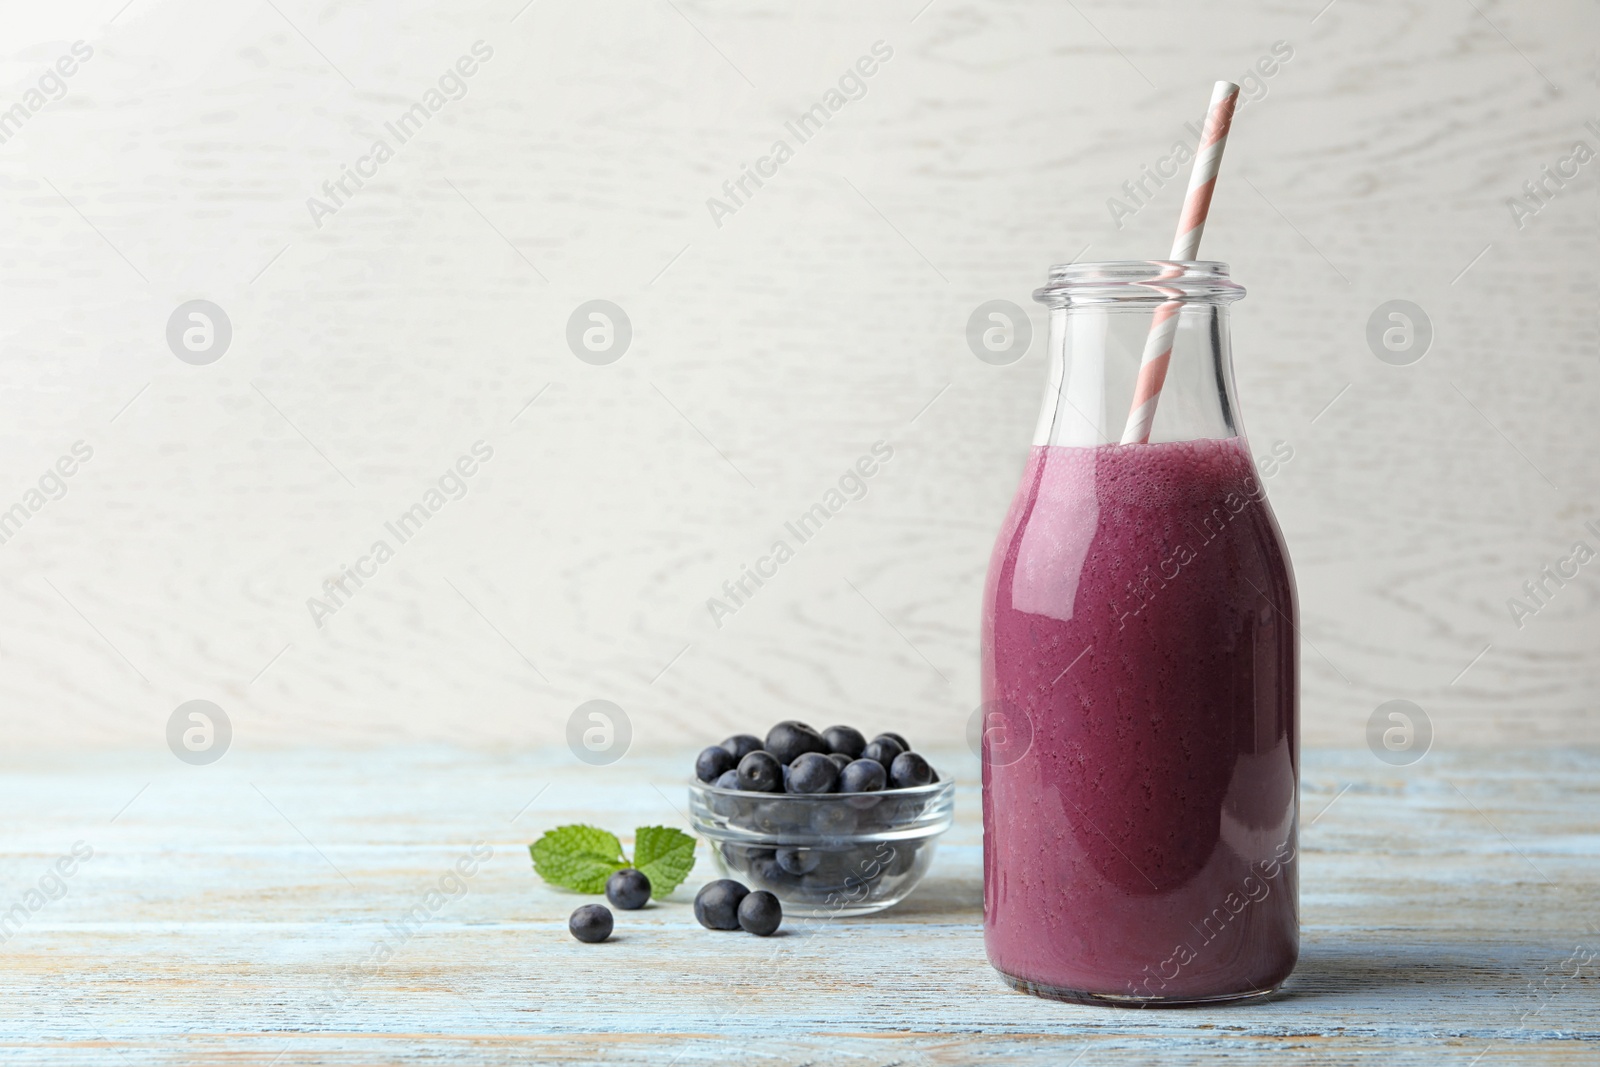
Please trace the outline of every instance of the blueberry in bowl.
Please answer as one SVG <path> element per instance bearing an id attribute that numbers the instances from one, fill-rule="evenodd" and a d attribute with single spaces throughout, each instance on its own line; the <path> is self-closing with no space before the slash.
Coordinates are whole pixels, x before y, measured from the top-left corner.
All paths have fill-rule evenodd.
<path id="1" fill-rule="evenodd" d="M 789 720 L 771 729 L 759 749 L 747 748 L 754 735 L 739 735 L 743 744 L 725 746 L 729 756 L 743 750 L 735 768 L 708 780 L 704 775 L 724 764 L 717 756 L 698 761 L 689 788 L 693 829 L 711 842 L 716 865 L 727 878 L 777 897 L 785 914 L 800 916 L 865 915 L 892 907 L 911 893 L 931 865 L 937 839 L 952 823 L 954 783 L 941 775 L 899 734 L 866 735 L 845 725 L 820 730 Z"/>
<path id="2" fill-rule="evenodd" d="M 782 791 L 784 782 L 783 770 L 785 765 L 768 752 L 757 750 L 746 755 L 739 763 L 737 770 L 737 783 L 739 791 L 769 793 Z"/>

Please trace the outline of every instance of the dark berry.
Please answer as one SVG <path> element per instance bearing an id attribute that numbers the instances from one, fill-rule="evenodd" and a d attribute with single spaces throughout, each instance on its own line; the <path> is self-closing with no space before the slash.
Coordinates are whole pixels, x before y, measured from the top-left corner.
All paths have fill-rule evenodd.
<path id="1" fill-rule="evenodd" d="M 751 752 L 759 749 L 763 746 L 761 740 L 753 735 L 741 734 L 731 736 L 723 741 L 720 746 L 733 756 L 735 763 Z"/>
<path id="2" fill-rule="evenodd" d="M 790 830 L 795 819 L 793 805 L 785 798 L 764 803 L 753 803 L 748 805 L 741 821 L 741 829 L 750 829 L 765 835 L 777 835 Z"/>
<path id="3" fill-rule="evenodd" d="M 634 910 L 644 907 L 650 899 L 652 888 L 647 876 L 635 869 L 625 869 L 614 872 L 608 879 L 605 888 L 606 897 L 612 905 L 622 910 Z"/>
<path id="4" fill-rule="evenodd" d="M 901 875 L 909 872 L 915 867 L 919 848 L 914 844 L 902 843 L 894 847 L 894 856 L 885 867 L 885 873 L 889 875 Z"/>
<path id="5" fill-rule="evenodd" d="M 865 747 L 860 758 L 874 760 L 886 769 L 891 766 L 895 758 L 905 751 L 904 747 L 892 739 L 880 735 Z"/>
<path id="6" fill-rule="evenodd" d="M 889 739 L 893 741 L 900 747 L 901 751 L 912 751 L 912 747 L 903 735 L 893 732 L 883 732 L 876 736 L 873 740 Z"/>
<path id="7" fill-rule="evenodd" d="M 859 758 L 866 744 L 866 739 L 860 731 L 848 726 L 838 725 L 827 728 L 822 734 L 831 752 L 845 755 L 851 759 Z"/>
<path id="8" fill-rule="evenodd" d="M 611 935 L 614 923 L 611 911 L 603 905 L 592 904 L 578 907 L 569 918 L 569 932 L 578 940 L 588 943 L 596 943 L 604 941 Z"/>
<path id="9" fill-rule="evenodd" d="M 889 779 L 892 788 L 907 788 L 927 785 L 933 781 L 933 769 L 921 755 L 911 752 L 905 752 L 895 758 L 890 769 Z"/>
<path id="10" fill-rule="evenodd" d="M 793 726 L 809 732 L 816 733 L 815 729 L 809 725 L 799 720 L 783 720 L 777 725 Z"/>
<path id="11" fill-rule="evenodd" d="M 784 871 L 793 875 L 806 875 L 816 870 L 821 861 L 821 854 L 814 850 L 804 848 L 784 847 L 776 850 L 776 863 Z"/>
<path id="12" fill-rule="evenodd" d="M 770 848 L 742 846 L 724 842 L 720 847 L 721 854 L 726 862 L 735 866 L 747 866 L 761 860 L 772 860 L 775 855 L 775 850 Z"/>
<path id="13" fill-rule="evenodd" d="M 829 759 L 834 762 L 841 771 L 852 761 L 852 757 L 843 753 L 833 752 L 828 755 Z"/>
<path id="14" fill-rule="evenodd" d="M 739 930 L 738 908 L 750 891 L 742 884 L 730 879 L 721 879 L 709 883 L 700 889 L 694 901 L 694 913 L 698 922 L 707 929 L 718 930 Z"/>
<path id="15" fill-rule="evenodd" d="M 823 803 L 812 805 L 808 826 L 812 832 L 828 837 L 835 837 L 848 834 L 855 830 L 859 814 L 854 804 L 859 801 L 870 799 L 874 802 L 882 798 L 876 795 L 864 796 L 845 797 L 845 803 Z"/>
<path id="16" fill-rule="evenodd" d="M 709 783 L 715 781 L 725 772 L 736 767 L 737 761 L 733 755 L 721 746 L 711 746 L 699 753 L 695 763 L 695 772 L 700 781 Z"/>
<path id="17" fill-rule="evenodd" d="M 854 761 L 845 768 L 841 774 L 839 790 L 845 793 L 862 793 L 879 791 L 885 788 L 887 781 L 887 776 L 882 764 L 873 759 L 863 758 Z"/>
<path id="18" fill-rule="evenodd" d="M 782 778 L 782 765 L 771 753 L 761 750 L 757 750 L 746 755 L 739 763 L 737 772 L 738 788 L 745 791 L 776 792 L 781 790 Z"/>
<path id="19" fill-rule="evenodd" d="M 848 899 L 865 900 L 870 896 L 873 884 L 883 877 L 884 872 L 881 866 L 869 865 L 844 877 L 843 892 Z"/>
<path id="20" fill-rule="evenodd" d="M 758 890 L 743 897 L 737 908 L 737 925 L 746 931 L 759 936 L 769 936 L 779 928 L 782 920 L 781 904 L 776 896 L 768 891 Z"/>
<path id="21" fill-rule="evenodd" d="M 752 848 L 741 846 L 731 846 L 724 844 L 723 848 L 726 870 L 731 874 L 747 877 L 757 885 L 775 880 L 782 881 L 788 877 L 776 863 L 774 850 L 770 848 Z"/>
<path id="22" fill-rule="evenodd" d="M 827 756 L 816 753 L 803 753 L 787 768 L 789 772 L 785 790 L 790 793 L 819 794 L 834 792 L 837 786 L 840 770 Z"/>
<path id="23" fill-rule="evenodd" d="M 752 865 L 749 871 L 750 877 L 759 885 L 784 887 L 792 884 L 798 880 L 774 860 L 768 859 Z"/>
<path id="24" fill-rule="evenodd" d="M 718 777 L 714 784 L 716 788 L 723 789 L 739 789 L 738 773 L 736 769 L 730 769 Z"/>
<path id="25" fill-rule="evenodd" d="M 829 747 L 821 735 L 802 724 L 786 722 L 773 727 L 766 737 L 765 749 L 782 763 L 787 764 L 804 753 L 826 753 Z"/>

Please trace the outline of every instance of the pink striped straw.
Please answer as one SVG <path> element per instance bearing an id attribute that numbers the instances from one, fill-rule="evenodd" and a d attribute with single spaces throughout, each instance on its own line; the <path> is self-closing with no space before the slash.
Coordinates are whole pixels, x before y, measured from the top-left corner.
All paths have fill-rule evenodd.
<path id="1" fill-rule="evenodd" d="M 1239 93 L 1239 85 L 1223 80 L 1215 83 L 1169 261 L 1195 260 Z M 1161 303 L 1155 313 L 1143 353 L 1128 420 L 1120 442 L 1124 444 L 1147 443 L 1170 358 L 1182 300 L 1174 299 Z M 1183 269 L 1175 266 L 1164 269 L 1157 280 L 1178 277 Z M 1156 285 L 1157 290 L 1175 298 L 1182 295 L 1178 290 Z"/>

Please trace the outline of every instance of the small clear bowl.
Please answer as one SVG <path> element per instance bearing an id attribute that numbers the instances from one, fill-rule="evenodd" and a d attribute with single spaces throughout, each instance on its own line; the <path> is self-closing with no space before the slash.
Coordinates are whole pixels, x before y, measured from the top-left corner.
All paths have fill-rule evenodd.
<path id="1" fill-rule="evenodd" d="M 693 781 L 689 788 L 691 824 L 711 844 L 716 865 L 726 875 L 752 888 L 769 890 L 781 900 L 787 915 L 823 917 L 872 914 L 905 900 L 926 873 L 932 861 L 937 837 L 952 825 L 955 784 L 947 779 L 925 786 L 868 793 L 799 794 L 744 792 Z"/>

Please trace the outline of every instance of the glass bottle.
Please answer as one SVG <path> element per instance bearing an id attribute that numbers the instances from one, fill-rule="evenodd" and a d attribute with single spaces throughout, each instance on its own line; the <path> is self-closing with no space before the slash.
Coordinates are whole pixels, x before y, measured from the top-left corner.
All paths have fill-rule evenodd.
<path id="1" fill-rule="evenodd" d="M 1238 419 L 1228 333 L 1228 306 L 1244 294 L 1221 262 L 1128 261 L 1057 266 L 1035 298 L 1048 306 L 1050 375 L 1030 457 L 990 559 L 983 618 L 983 786 L 986 948 L 991 962 L 1014 987 L 1059 999 L 1136 1005 L 1202 1002 L 1264 996 L 1284 982 L 1297 958 L 1298 653 L 1296 593 L 1288 556 Z M 1170 361 L 1147 443 L 1120 444 L 1156 308 L 1171 300 L 1179 305 Z"/>

